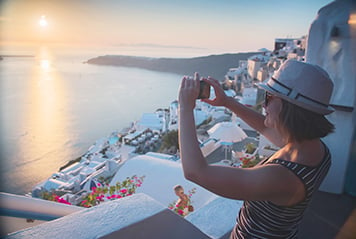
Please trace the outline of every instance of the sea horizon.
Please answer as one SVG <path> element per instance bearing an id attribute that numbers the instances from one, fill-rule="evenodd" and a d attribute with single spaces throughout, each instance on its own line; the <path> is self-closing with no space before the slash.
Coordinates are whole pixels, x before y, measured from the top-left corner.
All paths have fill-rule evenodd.
<path id="1" fill-rule="evenodd" d="M 32 43 L 24 43 L 12 44 L 2 43 L 0 50 L 0 56 L 27 56 L 38 57 L 41 49 L 45 48 L 52 51 L 52 54 L 57 56 L 70 55 L 79 55 L 84 56 L 83 62 L 84 61 L 94 57 L 108 55 L 114 55 L 133 56 L 142 57 L 165 58 L 189 58 L 202 57 L 212 55 L 218 55 L 236 53 L 256 52 L 257 49 L 249 49 L 232 51 L 231 49 L 217 48 L 203 48 L 187 46 L 144 44 L 138 44 L 100 45 L 71 45 L 51 43 L 36 44 Z"/>
<path id="2" fill-rule="evenodd" d="M 157 72 L 135 68 L 89 65 L 82 62 L 94 56 L 91 50 L 78 52 L 55 52 L 49 47 L 40 47 L 33 57 L 25 58 L 6 58 L 0 62 L 2 88 L 1 92 L 1 153 L 1 172 L 3 184 L 0 191 L 11 193 L 22 194 L 28 193 L 36 185 L 49 177 L 67 162 L 83 155 L 95 141 L 113 132 L 129 126 L 132 122 L 138 120 L 143 113 L 150 113 L 159 108 L 168 108 L 170 103 L 176 99 L 181 76 L 176 74 Z"/>

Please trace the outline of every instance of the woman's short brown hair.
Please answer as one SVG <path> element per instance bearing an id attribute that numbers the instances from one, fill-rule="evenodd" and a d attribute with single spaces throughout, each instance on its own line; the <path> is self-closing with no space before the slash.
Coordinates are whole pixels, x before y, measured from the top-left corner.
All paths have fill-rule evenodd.
<path id="1" fill-rule="evenodd" d="M 324 115 L 318 114 L 308 110 L 302 108 L 284 100 L 282 100 L 282 109 L 279 118 L 280 122 L 282 126 L 281 130 L 287 131 L 289 137 L 288 141 L 292 141 L 300 142 L 304 140 L 308 140 L 317 138 L 321 138 L 326 136 L 330 133 L 334 131 L 335 128 L 333 124 L 326 119 Z"/>

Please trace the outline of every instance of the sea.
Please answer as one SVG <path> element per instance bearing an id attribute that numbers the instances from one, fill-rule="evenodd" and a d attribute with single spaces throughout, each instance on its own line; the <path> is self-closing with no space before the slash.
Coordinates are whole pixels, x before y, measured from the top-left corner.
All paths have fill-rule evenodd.
<path id="1" fill-rule="evenodd" d="M 136 55 L 154 57 L 158 57 L 160 53 L 154 49 L 144 51 L 134 50 L 123 52 L 122 49 L 62 48 L 43 46 L 38 46 L 23 50 L 1 52 L 1 55 L 13 54 L 18 56 L 6 57 L 0 61 L 0 166 L 1 183 L 0 191 L 9 193 L 22 194 L 28 193 L 36 185 L 49 177 L 67 162 L 80 156 L 97 140 L 108 135 L 114 131 L 130 126 L 132 122 L 138 120 L 143 113 L 149 113 L 161 108 L 168 108 L 170 103 L 177 99 L 178 88 L 182 75 L 150 71 L 144 69 L 94 65 L 83 63 L 89 59 L 100 55 L 113 54 Z M 191 56 L 191 50 L 184 55 L 181 49 L 176 50 L 176 56 L 173 50 L 168 54 L 163 51 L 161 55 L 174 57 Z"/>

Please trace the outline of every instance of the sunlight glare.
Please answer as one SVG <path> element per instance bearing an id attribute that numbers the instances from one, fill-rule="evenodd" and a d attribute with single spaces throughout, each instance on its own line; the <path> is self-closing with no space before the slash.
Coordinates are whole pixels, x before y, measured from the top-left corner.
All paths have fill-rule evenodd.
<path id="1" fill-rule="evenodd" d="M 49 60 L 41 60 L 41 64 L 40 62 L 41 67 L 44 71 L 48 71 L 50 67 L 50 63 Z"/>
<path id="2" fill-rule="evenodd" d="M 43 15 L 42 15 L 39 21 L 39 25 L 44 28 L 45 27 L 49 26 L 48 25 L 48 23 L 45 16 Z"/>

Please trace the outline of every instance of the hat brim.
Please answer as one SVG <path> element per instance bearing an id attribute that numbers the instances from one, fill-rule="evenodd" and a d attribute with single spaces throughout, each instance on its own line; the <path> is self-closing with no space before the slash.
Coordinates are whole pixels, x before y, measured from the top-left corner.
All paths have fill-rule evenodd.
<path id="1" fill-rule="evenodd" d="M 267 84 L 263 83 L 257 83 L 256 86 L 272 94 L 300 107 L 319 114 L 326 115 L 331 113 L 335 111 L 334 108 L 330 107 L 331 106 L 325 107 L 320 107 L 309 105 L 294 99 L 292 99 L 285 95 L 278 92 L 274 89 L 268 86 Z"/>

